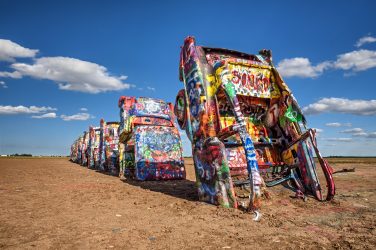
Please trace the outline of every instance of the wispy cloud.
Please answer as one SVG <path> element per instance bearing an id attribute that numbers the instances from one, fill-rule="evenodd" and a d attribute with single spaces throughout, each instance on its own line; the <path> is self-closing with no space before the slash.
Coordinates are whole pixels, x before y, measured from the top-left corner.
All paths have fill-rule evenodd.
<path id="1" fill-rule="evenodd" d="M 339 55 L 337 59 L 333 64 L 334 68 L 345 70 L 351 70 L 355 72 L 368 70 L 368 69 L 376 67 L 376 51 L 368 50 L 358 50 L 354 51 Z"/>
<path id="2" fill-rule="evenodd" d="M 110 91 L 127 89 L 130 88 L 130 84 L 124 83 L 121 81 L 126 77 L 122 76 L 117 77 L 115 76 L 111 76 L 105 67 L 94 63 L 73 58 L 63 57 L 43 57 L 35 60 L 34 64 L 16 63 L 12 64 L 11 67 L 24 76 L 29 76 L 34 78 L 51 80 L 58 84 L 59 88 L 63 90 L 70 90 L 91 93 L 96 93 Z"/>
<path id="3" fill-rule="evenodd" d="M 352 138 L 323 138 L 323 140 L 331 141 L 340 142 L 348 142 L 352 141 Z"/>
<path id="4" fill-rule="evenodd" d="M 37 115 L 31 116 L 32 118 L 39 119 L 54 118 L 58 117 L 57 116 L 56 113 L 52 112 L 51 113 L 47 113 L 42 115 Z"/>
<path id="5" fill-rule="evenodd" d="M 295 57 L 297 58 L 284 59 L 280 62 L 279 62 L 277 66 L 277 70 L 281 73 L 282 76 L 287 77 L 313 78 L 318 76 L 322 74 L 324 70 L 325 70 L 331 67 L 331 63 L 326 61 L 313 66 L 308 58 L 299 57 Z"/>
<path id="6" fill-rule="evenodd" d="M 366 137 L 369 138 L 376 138 L 376 132 L 370 132 L 372 133 L 368 133 Z"/>
<path id="7" fill-rule="evenodd" d="M 88 111 L 88 109 L 83 107 L 84 108 L 80 108 L 80 111 L 84 111 L 84 112 Z"/>
<path id="8" fill-rule="evenodd" d="M 332 97 L 330 98 L 322 98 L 317 102 L 309 105 L 303 108 L 303 112 L 308 115 L 324 113 L 341 113 L 367 116 L 376 115 L 376 100 L 353 100 L 342 98 L 336 98 Z"/>
<path id="9" fill-rule="evenodd" d="M 351 128 L 353 129 L 349 129 L 341 131 L 341 133 L 346 133 L 351 134 L 364 132 L 365 131 L 361 128 Z"/>
<path id="10" fill-rule="evenodd" d="M 4 72 L 0 72 L 0 77 L 9 78 L 19 79 L 23 77 L 22 76 L 19 72 L 16 71 L 12 72 L 8 72 L 2 71 Z"/>
<path id="11" fill-rule="evenodd" d="M 0 81 L 0 87 L 4 88 L 8 88 L 8 87 L 4 81 Z"/>
<path id="12" fill-rule="evenodd" d="M 337 69 L 346 71 L 344 75 L 349 76 L 354 75 L 356 72 L 363 71 L 376 67 L 376 51 L 372 50 L 360 49 L 337 55 L 336 60 L 327 60 L 318 63 L 314 65 L 310 62 L 309 58 L 302 57 L 298 57 L 286 59 L 280 61 L 277 66 L 278 71 L 280 72 L 282 76 L 287 78 L 290 77 L 313 78 L 320 76 L 325 70 L 332 69 Z M 376 37 L 367 36 L 359 39 L 356 44 L 356 47 L 360 47 L 365 44 L 370 43 L 376 42 Z"/>
<path id="13" fill-rule="evenodd" d="M 35 57 L 39 50 L 26 48 L 20 45 L 9 40 L 4 39 L 0 39 L 0 61 L 6 61 L 11 62 L 15 61 L 15 58 L 30 58 Z"/>
<path id="14" fill-rule="evenodd" d="M 153 91 L 157 90 L 153 87 L 147 86 L 147 88 L 146 86 L 147 90 Z"/>
<path id="15" fill-rule="evenodd" d="M 342 131 L 341 132 L 341 133 L 345 133 L 350 134 L 355 137 L 359 137 L 372 138 L 376 138 L 376 132 L 374 132 L 368 133 L 361 128 L 352 128 L 354 129 L 349 129 Z"/>
<path id="16" fill-rule="evenodd" d="M 6 106 L 0 105 L 0 115 L 7 115 L 26 114 L 33 114 L 44 113 L 50 111 L 55 111 L 58 109 L 50 107 L 46 107 L 42 106 L 43 107 L 32 106 L 28 107 L 20 105 L 21 106 Z"/>
<path id="17" fill-rule="evenodd" d="M 39 50 L 30 49 L 23 47 L 20 45 L 9 40 L 0 39 L 0 61 L 5 61 L 13 63 L 9 66 L 15 71 L 10 72 L 6 71 L 0 71 L 0 77 L 19 79 L 25 76 L 53 81 L 58 85 L 61 90 L 66 90 L 83 92 L 88 93 L 97 93 L 111 91 L 115 91 L 127 89 L 135 85 L 122 82 L 128 77 L 123 75 L 117 76 L 112 75 L 105 67 L 92 62 L 84 61 L 79 59 L 67 57 L 47 57 L 35 58 L 35 57 Z M 33 63 L 19 63 L 15 62 L 16 58 L 20 58 L 25 57 L 33 58 Z"/>
<path id="18" fill-rule="evenodd" d="M 65 121 L 85 121 L 89 119 L 95 118 L 95 117 L 87 113 L 76 113 L 78 114 L 70 115 L 61 115 L 60 117 Z"/>
<path id="19" fill-rule="evenodd" d="M 364 45 L 364 44 L 371 43 L 372 43 L 376 42 L 376 38 L 371 36 L 366 36 L 361 38 L 356 42 L 355 46 L 358 47 L 360 47 Z"/>
<path id="20" fill-rule="evenodd" d="M 344 123 L 335 122 L 331 123 L 326 123 L 325 125 L 329 127 L 350 127 L 353 125 L 350 123 Z"/>
<path id="21" fill-rule="evenodd" d="M 351 134 L 352 136 L 359 137 L 367 136 L 367 133 L 361 128 L 352 128 L 354 129 L 349 129 L 341 131 L 340 133 L 342 133 Z"/>

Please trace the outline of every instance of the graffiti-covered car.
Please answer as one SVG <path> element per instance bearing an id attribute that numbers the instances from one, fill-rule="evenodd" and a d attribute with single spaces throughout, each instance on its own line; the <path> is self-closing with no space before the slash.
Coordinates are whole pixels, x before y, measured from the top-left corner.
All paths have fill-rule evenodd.
<path id="1" fill-rule="evenodd" d="M 100 170 L 110 173 L 112 175 L 119 175 L 119 168 L 118 159 L 119 153 L 118 149 L 119 139 L 118 132 L 119 126 L 119 122 L 105 122 L 104 119 L 101 119 L 100 124 L 100 138 L 99 153 L 100 161 L 99 166 Z"/>
<path id="2" fill-rule="evenodd" d="M 81 148 L 81 160 L 80 164 L 83 166 L 87 166 L 88 164 L 88 151 L 87 151 L 89 139 L 89 133 L 88 131 L 84 131 L 82 143 Z"/>
<path id="3" fill-rule="evenodd" d="M 120 110 L 119 145 L 120 177 L 124 176 L 138 180 L 160 180 L 185 179 L 186 174 L 182 154 L 182 146 L 180 136 L 177 128 L 174 122 L 173 105 L 158 99 L 140 97 L 138 98 L 121 96 L 118 103 Z"/>
<path id="4" fill-rule="evenodd" d="M 265 186 L 272 186 L 291 179 L 296 185 L 296 196 L 304 198 L 308 193 L 321 201 L 333 199 L 335 189 L 330 166 L 320 155 L 315 138 L 315 130 L 306 128 L 306 121 L 296 100 L 273 64 L 271 50 L 261 50 L 257 56 L 226 49 L 197 46 L 193 37 L 187 37 L 181 50 L 179 71 L 184 87 L 177 95 L 175 106 L 175 114 L 181 129 L 185 129 L 191 142 L 198 190 L 200 200 L 227 207 L 237 207 L 255 212 L 258 220 L 262 193 L 268 194 Z M 318 158 L 326 183 L 320 183 L 312 151 Z"/>
<path id="5" fill-rule="evenodd" d="M 73 162 L 77 162 L 78 150 L 78 139 L 76 139 L 71 146 L 70 155 L 70 160 Z"/>
<path id="6" fill-rule="evenodd" d="M 94 169 L 98 169 L 99 167 L 100 158 L 99 156 L 100 136 L 100 127 L 96 127 L 90 126 L 89 131 L 89 135 L 88 150 L 87 148 L 88 154 L 88 168 Z"/>
<path id="7" fill-rule="evenodd" d="M 75 162 L 79 164 L 83 163 L 82 162 L 82 151 L 83 139 L 84 139 L 82 135 L 77 139 L 77 158 Z"/>

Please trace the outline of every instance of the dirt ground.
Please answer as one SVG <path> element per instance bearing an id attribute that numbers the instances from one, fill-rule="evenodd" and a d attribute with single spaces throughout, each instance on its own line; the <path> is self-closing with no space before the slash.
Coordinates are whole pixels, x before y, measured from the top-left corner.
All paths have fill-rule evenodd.
<path id="1" fill-rule="evenodd" d="M 260 222 L 252 222 L 252 215 L 235 209 L 226 209 L 197 201 L 192 160 L 186 158 L 186 165 L 188 172 L 187 180 L 162 182 L 124 182 L 117 178 L 84 168 L 76 164 L 69 162 L 67 158 L 23 159 L 15 159 L 1 158 L 0 163 L 0 248 L 71 249 L 220 249 L 350 249 L 376 249 L 376 223 L 375 219 L 376 201 L 376 159 L 340 159 L 330 160 L 335 170 L 356 167 L 356 172 L 335 174 L 337 194 L 333 202 L 319 202 L 310 197 L 307 202 L 289 197 L 295 194 L 290 190 L 282 186 L 270 188 L 272 199 L 264 201 L 262 211 L 263 216 Z"/>

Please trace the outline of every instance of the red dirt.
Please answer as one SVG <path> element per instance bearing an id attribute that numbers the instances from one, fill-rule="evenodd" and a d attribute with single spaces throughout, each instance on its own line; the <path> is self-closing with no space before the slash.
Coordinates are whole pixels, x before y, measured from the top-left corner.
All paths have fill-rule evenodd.
<path id="1" fill-rule="evenodd" d="M 252 215 L 235 209 L 226 209 L 197 201 L 192 160 L 186 158 L 187 180 L 183 181 L 151 182 L 123 182 L 118 178 L 86 169 L 63 158 L 29 159 L 14 159 L 2 158 L 0 164 L 0 248 L 40 248 L 86 249 L 90 248 L 133 249 L 196 249 L 246 249 L 257 248 L 294 249 L 298 248 L 311 249 L 376 249 L 376 223 L 375 219 L 376 201 L 376 159 L 342 159 L 331 163 L 335 170 L 356 167 L 356 172 L 336 174 L 337 195 L 334 201 L 321 203 L 310 197 L 307 202 L 291 198 L 293 192 L 281 186 L 269 189 L 273 198 L 264 201 L 262 210 L 263 216 L 261 222 L 252 222 Z"/>

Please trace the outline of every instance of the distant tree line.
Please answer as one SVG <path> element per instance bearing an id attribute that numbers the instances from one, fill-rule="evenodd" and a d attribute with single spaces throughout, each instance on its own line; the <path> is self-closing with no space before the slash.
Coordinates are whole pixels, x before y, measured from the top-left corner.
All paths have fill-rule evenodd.
<path id="1" fill-rule="evenodd" d="M 21 154 L 15 153 L 17 154 L 12 154 L 8 156 L 13 157 L 20 157 L 18 156 L 27 157 L 32 157 L 32 154 Z"/>
<path id="2" fill-rule="evenodd" d="M 24 154 L 26 153 L 21 154 L 15 153 L 16 154 L 0 155 L 0 156 L 5 157 L 68 157 L 70 156 L 56 155 L 51 155 L 47 156 L 46 154 L 46 156 L 38 155 L 33 156 L 32 154 Z"/>
<path id="3" fill-rule="evenodd" d="M 326 156 L 328 157 L 323 157 L 326 158 L 375 158 L 375 156 Z"/>

